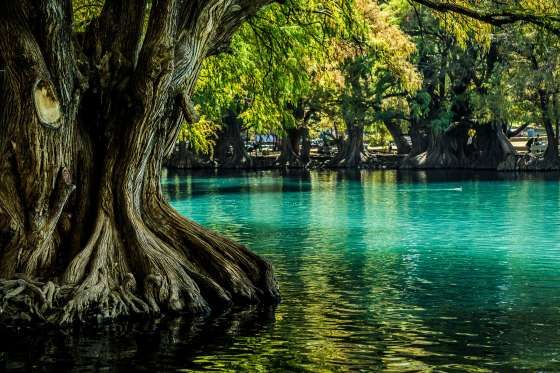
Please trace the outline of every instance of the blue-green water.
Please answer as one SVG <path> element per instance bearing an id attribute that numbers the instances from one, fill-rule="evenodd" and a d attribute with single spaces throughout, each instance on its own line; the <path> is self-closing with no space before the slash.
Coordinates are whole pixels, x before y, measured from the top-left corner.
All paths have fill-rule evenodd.
<path id="1" fill-rule="evenodd" d="M 378 172 L 321 172 L 282 174 L 268 172 L 217 175 L 165 173 L 162 187 L 173 205 L 184 215 L 247 244 L 274 264 L 284 300 L 277 309 L 241 310 L 203 320 L 180 317 L 154 321 L 139 321 L 64 332 L 16 330 L 0 338 L 0 370 L 31 371 L 224 371 L 233 372 L 430 371 L 461 372 L 560 371 L 560 175 L 472 173 Z"/>
<path id="2" fill-rule="evenodd" d="M 186 216 L 245 243 L 274 264 L 284 300 L 267 328 L 244 336 L 232 337 L 231 343 L 208 353 L 200 350 L 188 367 L 200 369 L 239 369 L 332 371 L 371 370 L 412 371 L 436 368 L 448 371 L 560 370 L 560 190 L 557 175 L 516 177 L 511 175 L 438 173 L 352 172 L 351 173 L 315 172 L 283 176 L 268 172 L 212 177 L 169 174 L 164 183 L 164 189 L 175 207 Z"/>

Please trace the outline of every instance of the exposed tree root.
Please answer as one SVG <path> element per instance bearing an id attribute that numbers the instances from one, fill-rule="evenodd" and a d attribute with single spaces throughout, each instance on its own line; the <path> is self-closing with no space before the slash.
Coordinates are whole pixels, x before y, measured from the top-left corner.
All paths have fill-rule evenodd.
<path id="1" fill-rule="evenodd" d="M 218 302 L 230 303 L 234 300 L 239 303 L 276 302 L 280 299 L 279 293 L 272 269 L 270 264 L 243 246 L 184 218 L 179 214 L 164 201 L 155 197 L 151 202 L 151 208 L 146 211 L 157 213 L 157 219 L 146 219 L 151 229 L 185 255 L 188 263 L 192 263 L 195 269 L 191 271 L 206 293 L 208 297 Z M 158 224 L 161 218 L 168 224 Z"/>
<path id="2" fill-rule="evenodd" d="M 59 286 L 50 281 L 46 283 L 23 278 L 7 280 L 0 280 L 0 320 L 7 322 L 11 322 L 39 320 L 52 322 L 56 322 L 55 309 L 62 310 L 65 298 L 70 294 L 71 290 L 69 286 Z"/>
<path id="3" fill-rule="evenodd" d="M 102 281 L 92 286 L 80 285 L 82 286 L 59 285 L 49 281 L 45 283 L 28 279 L 20 278 L 12 280 L 0 280 L 0 320 L 6 323 L 40 321 L 56 324 L 64 324 L 93 318 L 102 319 L 114 319 L 135 314 L 149 313 L 149 308 L 146 302 L 135 295 L 130 282 L 111 287 Z"/>
<path id="4" fill-rule="evenodd" d="M 276 303 L 279 299 L 279 293 L 270 264 L 240 245 L 187 220 L 158 198 L 154 198 L 151 206 L 157 217 L 148 215 L 139 220 L 130 219 L 129 223 L 135 226 L 134 234 L 127 235 L 127 241 L 122 240 L 112 218 L 103 213 L 98 217 L 95 228 L 88 243 L 70 263 L 59 283 L 38 281 L 23 277 L 13 280 L 0 280 L 0 320 L 5 322 L 34 321 L 63 324 L 92 319 L 111 319 L 140 314 L 158 314 L 167 311 L 201 315 L 236 304 Z"/>
<path id="5" fill-rule="evenodd" d="M 530 154 L 526 154 L 521 156 L 515 155 L 511 155 L 503 162 L 497 167 L 498 171 L 555 171 L 560 170 L 560 162 L 557 160 L 551 160 L 549 159 L 536 157 Z"/>
<path id="6" fill-rule="evenodd" d="M 503 162 L 510 162 L 510 157 L 516 158 L 515 150 L 500 127 L 493 125 L 479 126 L 476 136 L 469 141 L 469 128 L 468 123 L 460 123 L 449 127 L 444 133 L 431 135 L 427 149 L 419 154 L 411 154 L 401 163 L 401 168 L 410 169 L 438 169 L 453 168 L 476 169 L 498 169 Z"/>
<path id="7" fill-rule="evenodd" d="M 0 58 L 8 73 L 0 93 L 0 180 L 0 279 L 0 320 L 41 320 L 54 323 L 65 323 L 92 318 L 115 318 L 136 314 L 179 312 L 203 314 L 231 304 L 277 301 L 278 295 L 269 265 L 246 249 L 169 211 L 159 189 L 161 162 L 173 148 L 185 118 L 190 124 L 196 120 L 191 98 L 203 59 L 222 50 L 241 23 L 269 1 L 214 1 L 197 3 L 161 0 L 148 8 L 144 0 L 107 2 L 91 27 L 76 40 L 72 36 L 72 10 L 69 2 L 51 1 L 8 0 L 0 2 Z"/>
<path id="8" fill-rule="evenodd" d="M 333 159 L 328 162 L 328 167 L 339 168 L 359 168 L 369 157 L 368 151 L 365 148 L 363 142 L 363 127 L 359 126 L 352 126 L 347 129 L 347 139 L 342 145 Z"/>

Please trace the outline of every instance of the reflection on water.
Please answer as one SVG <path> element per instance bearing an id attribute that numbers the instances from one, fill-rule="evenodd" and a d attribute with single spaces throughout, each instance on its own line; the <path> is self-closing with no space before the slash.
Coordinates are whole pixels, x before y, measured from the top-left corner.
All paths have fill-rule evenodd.
<path id="1" fill-rule="evenodd" d="M 560 370 L 560 193 L 558 175 L 388 171 L 384 172 L 336 172 L 217 174 L 166 174 L 162 187 L 179 212 L 243 242 L 274 263 L 284 300 L 276 310 L 253 310 L 201 320 L 172 319 L 149 324 L 133 323 L 95 330 L 49 333 L 35 338 L 23 333 L 3 339 L 0 349 L 5 366 L 25 368 L 22 362 L 64 370 L 71 368 L 82 371 L 107 367 L 127 371 L 134 369 L 157 370 L 274 371 L 463 371 Z"/>
<path id="2" fill-rule="evenodd" d="M 176 371 L 178 367 L 196 369 L 198 364 L 193 363 L 193 356 L 205 353 L 218 353 L 226 346 L 232 348 L 237 338 L 252 338 L 270 328 L 274 320 L 274 313 L 272 308 L 254 308 L 234 311 L 204 319 L 200 318 L 172 317 L 155 320 L 121 322 L 116 324 L 77 328 L 63 331 L 7 328 L 0 328 L 2 337 L 0 341 L 1 361 L 0 370 L 5 371 L 28 371 L 32 370 L 61 372 L 68 371 L 120 371 L 127 372 L 140 370 L 151 371 Z M 244 351 L 239 351 L 241 357 Z"/>

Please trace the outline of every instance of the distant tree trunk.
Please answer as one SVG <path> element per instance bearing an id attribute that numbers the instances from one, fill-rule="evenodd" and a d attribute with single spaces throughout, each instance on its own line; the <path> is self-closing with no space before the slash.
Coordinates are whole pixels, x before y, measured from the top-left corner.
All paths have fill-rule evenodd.
<path id="1" fill-rule="evenodd" d="M 415 156 L 420 154 L 426 151 L 429 145 L 429 141 L 428 130 L 427 126 L 417 121 L 412 121 L 410 126 L 411 148 L 408 156 Z"/>
<path id="2" fill-rule="evenodd" d="M 300 130 L 302 131 L 301 138 L 302 138 L 301 143 L 300 158 L 304 164 L 308 164 L 310 162 L 311 142 L 309 136 L 309 130 L 308 126 L 305 127 Z"/>
<path id="3" fill-rule="evenodd" d="M 291 128 L 284 131 L 287 133 L 282 137 L 281 144 L 281 154 L 276 162 L 280 165 L 290 166 L 293 165 L 297 166 L 301 165 L 299 157 L 300 145 L 301 133 L 299 128 Z"/>
<path id="4" fill-rule="evenodd" d="M 425 139 L 428 141 L 423 144 L 424 150 L 419 147 L 420 152 L 414 151 L 402 162 L 401 167 L 406 168 L 455 168 L 498 169 L 505 162 L 512 162 L 516 153 L 501 125 L 497 123 L 477 124 L 473 123 L 473 104 L 468 93 L 469 87 L 474 84 L 478 88 L 480 94 L 484 94 L 484 84 L 488 79 L 495 66 L 497 55 L 496 47 L 493 43 L 486 57 L 485 71 L 482 78 L 477 78 L 475 69 L 462 66 L 447 72 L 453 84 L 450 90 L 453 98 L 451 109 L 452 116 L 450 125 L 444 131 L 432 128 L 428 124 L 423 127 L 426 134 Z M 478 51 L 470 46 L 461 57 L 463 64 L 473 64 Z M 431 104 L 429 118 L 439 118 L 441 107 Z M 475 131 L 475 135 L 471 137 L 468 131 Z"/>
<path id="5" fill-rule="evenodd" d="M 397 154 L 408 154 L 411 150 L 411 146 L 405 137 L 400 126 L 392 120 L 388 119 L 383 122 L 390 133 L 394 141 L 397 148 Z"/>
<path id="6" fill-rule="evenodd" d="M 538 92 L 539 98 L 539 102 L 542 114 L 543 121 L 547 136 L 547 141 L 548 143 L 547 148 L 544 154 L 544 162 L 553 167 L 560 167 L 560 159 L 558 151 L 558 132 L 555 130 L 552 116 L 552 112 L 550 95 L 545 90 L 541 89 Z"/>
<path id="7" fill-rule="evenodd" d="M 468 131 L 471 127 L 464 123 L 453 125 L 442 133 L 431 133 L 427 150 L 419 154 L 412 154 L 403 161 L 402 168 L 463 168 L 486 169 L 496 169 L 511 156 L 515 155 L 515 150 L 499 125 L 491 124 L 476 126 L 476 134 L 469 145 Z"/>
<path id="8" fill-rule="evenodd" d="M 244 142 L 242 138 L 242 121 L 234 111 L 228 108 L 227 114 L 224 116 L 222 129 L 219 133 L 215 149 L 214 158 L 218 161 L 218 165 L 223 168 L 231 168 L 250 167 L 252 164 L 252 159 L 246 150 Z"/>
<path id="9" fill-rule="evenodd" d="M 159 180 L 163 158 L 172 150 L 182 121 L 189 118 L 189 99 L 204 58 L 222 50 L 239 24 L 267 1 L 213 0 L 202 3 L 170 0 L 153 0 L 144 36 L 146 0 L 107 0 L 101 13 L 84 34 L 73 37 L 70 0 L 5 0 L 0 3 L 0 53 L 6 65 L 6 85 L 2 87 L 0 118 L 0 268 L 0 296 L 3 303 L 2 319 L 23 318 L 44 318 L 54 322 L 69 322 L 78 318 L 99 317 L 113 318 L 138 313 L 156 313 L 167 310 L 199 313 L 234 303 L 272 302 L 278 300 L 278 293 L 270 265 L 244 247 L 180 216 L 163 197 Z"/>
<path id="10" fill-rule="evenodd" d="M 308 124 L 310 119 L 314 112 L 311 110 L 305 110 L 303 101 L 301 101 L 297 107 L 293 108 L 296 121 L 301 125 L 296 128 L 289 128 L 285 130 L 286 134 L 282 137 L 281 146 L 281 153 L 275 163 L 277 165 L 282 167 L 297 168 L 301 168 L 306 167 L 310 160 L 310 150 L 311 146 L 309 138 L 309 131 Z"/>
<path id="11" fill-rule="evenodd" d="M 186 169 L 213 168 L 214 164 L 207 155 L 198 154 L 189 148 L 188 142 L 184 141 L 178 141 L 173 152 L 165 159 L 165 166 L 169 168 Z"/>
<path id="12" fill-rule="evenodd" d="M 560 135 L 560 93 L 558 92 L 557 92 L 553 94 L 552 101 L 552 108 L 553 116 L 555 119 L 555 129 L 556 137 L 557 141 Z"/>
<path id="13" fill-rule="evenodd" d="M 361 122 L 360 124 L 347 126 L 347 138 L 339 149 L 337 154 L 331 162 L 331 166 L 345 168 L 355 168 L 360 166 L 365 158 L 364 151 L 364 145 L 363 141 L 364 131 L 363 125 Z"/>
<path id="14" fill-rule="evenodd" d="M 308 130 L 305 128 L 291 128 L 286 130 L 286 134 L 282 137 L 281 146 L 281 153 L 275 163 L 277 166 L 292 168 L 302 168 L 306 166 L 309 161 L 309 148 L 305 143 L 301 143 L 304 139 L 304 135 Z M 304 154 L 304 149 L 308 153 Z"/>

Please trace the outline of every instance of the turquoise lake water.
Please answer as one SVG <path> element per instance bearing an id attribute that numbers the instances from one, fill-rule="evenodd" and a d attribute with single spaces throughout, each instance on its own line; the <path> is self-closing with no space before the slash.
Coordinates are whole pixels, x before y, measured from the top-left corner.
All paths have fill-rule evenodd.
<path id="1" fill-rule="evenodd" d="M 213 370 L 342 371 L 421 371 L 425 370 L 464 371 L 560 370 L 560 192 L 558 175 L 523 175 L 484 173 L 366 171 L 349 173 L 315 172 L 282 175 L 270 172 L 209 176 L 167 173 L 163 188 L 173 204 L 182 214 L 244 243 L 274 264 L 284 300 L 262 329 L 228 334 L 227 343 L 215 343 L 211 351 L 200 350 L 190 356 L 187 368 Z"/>
<path id="2" fill-rule="evenodd" d="M 435 172 L 323 172 L 215 174 L 164 173 L 163 192 L 182 214 L 240 241 L 273 263 L 284 299 L 276 309 L 260 308 L 238 310 L 204 319 L 171 317 L 160 320 L 142 320 L 61 331 L 13 329 L 0 338 L 0 371 L 118 371 L 334 372 L 377 371 L 412 372 L 560 371 L 560 175 Z"/>

